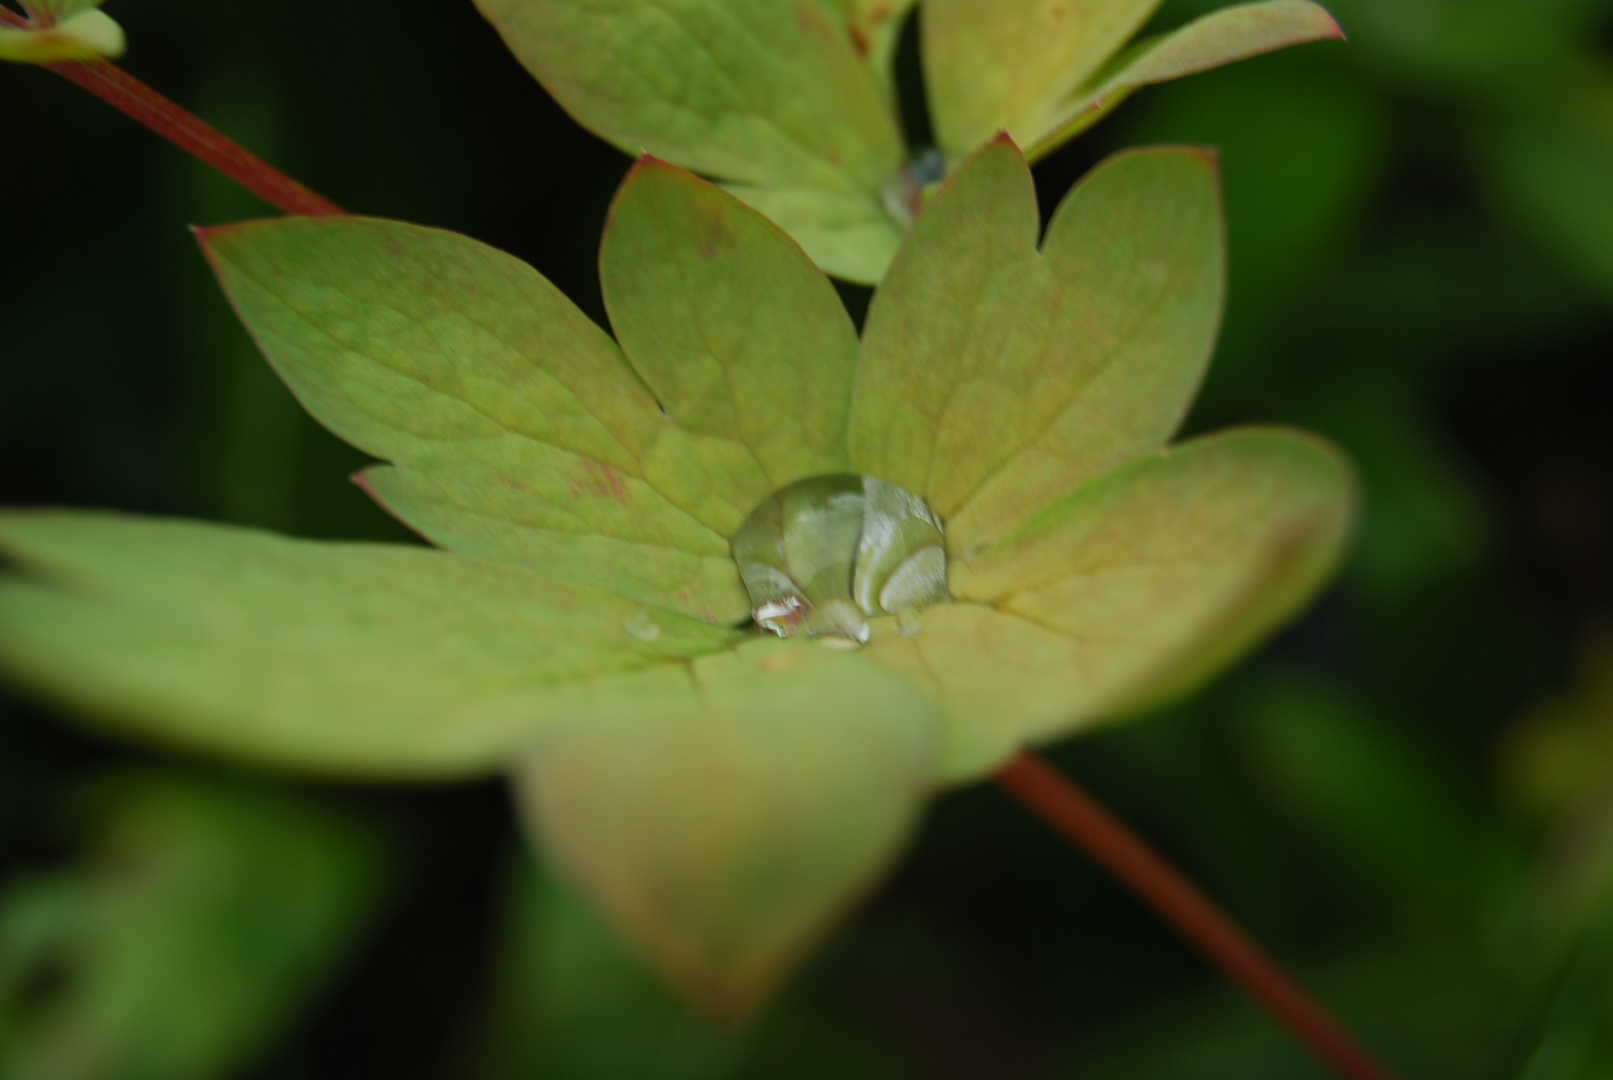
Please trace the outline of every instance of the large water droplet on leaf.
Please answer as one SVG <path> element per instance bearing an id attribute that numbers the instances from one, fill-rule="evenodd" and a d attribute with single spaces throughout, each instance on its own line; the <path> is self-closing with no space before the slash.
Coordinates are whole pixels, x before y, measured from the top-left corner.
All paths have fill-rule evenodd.
<path id="1" fill-rule="evenodd" d="M 756 625 L 783 637 L 803 633 L 825 642 L 855 648 L 871 639 L 868 617 L 906 612 L 949 599 L 942 522 L 922 499 L 910 492 L 871 477 L 837 474 L 810 478 L 783 488 L 757 505 L 730 544 L 751 601 Z"/>

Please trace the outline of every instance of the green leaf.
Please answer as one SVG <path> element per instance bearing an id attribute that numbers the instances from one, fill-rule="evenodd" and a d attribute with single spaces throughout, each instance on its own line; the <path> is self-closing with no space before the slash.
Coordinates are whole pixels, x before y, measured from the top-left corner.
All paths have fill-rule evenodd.
<path id="1" fill-rule="evenodd" d="M 889 100 L 894 98 L 893 60 L 905 19 L 917 0 L 820 0 L 823 6 L 837 18 L 856 52 L 866 63 Z"/>
<path id="2" fill-rule="evenodd" d="M 903 149 L 893 112 L 836 16 L 815 0 L 479 0 L 479 6 L 524 65 L 579 123 L 631 154 L 648 153 L 735 186 L 742 197 L 796 212 L 773 218 L 805 244 L 816 261 L 831 273 L 872 282 L 877 251 L 893 246 L 901 230 L 883 211 L 882 191 L 903 165 Z M 864 12 L 865 4 L 845 4 L 839 10 Z"/>
<path id="3" fill-rule="evenodd" d="M 1192 398 L 1213 347 L 1224 290 L 1224 247 L 1214 158 L 1201 150 L 1161 149 L 1124 153 L 1104 162 L 1070 193 L 1055 214 L 1040 255 L 1036 249 L 1037 214 L 1030 172 L 1012 144 L 1000 139 L 975 156 L 930 201 L 869 310 L 857 378 L 850 440 L 854 469 L 918 493 L 946 521 L 949 556 L 965 558 L 1085 481 L 1160 447 L 1174 431 Z"/>
<path id="4" fill-rule="evenodd" d="M 605 911 L 625 940 L 686 995 L 715 1016 L 734 1018 L 749 1012 L 885 869 L 910 832 L 932 781 L 938 730 L 934 712 L 922 693 L 861 657 L 801 641 L 757 640 L 730 651 L 612 681 L 579 708 L 577 722 L 545 728 L 518 774 L 519 789 L 545 850 Z"/>
<path id="5" fill-rule="evenodd" d="M 618 593 L 717 623 L 738 622 L 750 609 L 723 537 L 664 498 L 646 478 L 645 468 L 661 441 L 678 437 L 612 341 L 539 274 L 512 257 L 452 233 L 379 220 L 293 218 L 203 231 L 200 238 L 232 302 L 271 362 L 312 414 L 343 439 L 396 465 L 366 472 L 363 483 L 387 508 L 435 542 L 461 553 L 522 563 L 554 577 Z"/>
<path id="6" fill-rule="evenodd" d="M 728 184 L 726 189 L 791 235 L 823 271 L 852 282 L 874 285 L 883 277 L 901 243 L 904 229 L 894 223 L 882 200 L 871 200 L 863 194 L 784 184 L 761 186 Z"/>
<path id="7" fill-rule="evenodd" d="M 1280 430 L 1243 429 L 1200 439 L 1130 464 L 1081 487 L 981 554 L 949 566 L 949 584 L 958 603 L 927 609 L 917 632 L 901 637 L 890 620 L 876 620 L 876 638 L 863 654 L 929 686 L 947 721 L 946 775 L 952 781 L 976 778 L 998 766 L 1027 742 L 1041 742 L 1156 704 L 1192 688 L 1226 666 L 1301 608 L 1337 566 L 1353 513 L 1353 483 L 1341 454 L 1316 438 Z"/>
<path id="8" fill-rule="evenodd" d="M 1161 0 L 965 0 L 926 0 L 921 21 L 922 57 L 938 146 L 953 160 L 963 159 L 1004 130 L 1020 146 L 1032 146 L 1056 124 L 1063 103 L 1104 65 L 1147 20 Z"/>
<path id="9" fill-rule="evenodd" d="M 1599 87 L 1602 93 L 1549 112 L 1489 125 L 1480 146 L 1487 158 L 1488 179 L 1502 210 L 1585 285 L 1607 298 L 1613 298 L 1613 202 L 1607 198 L 1608 177 L 1613 175 L 1613 87 Z"/>
<path id="10" fill-rule="evenodd" d="M 121 56 L 127 46 L 123 30 L 115 21 L 89 4 L 64 4 L 55 24 L 35 29 L 14 29 L 0 25 L 0 61 L 40 64 L 94 60 Z"/>
<path id="11" fill-rule="evenodd" d="M 1135 89 L 1180 78 L 1295 45 L 1344 37 L 1340 26 L 1325 9 L 1307 0 L 1270 0 L 1223 9 L 1197 19 L 1178 30 L 1134 45 L 1104 72 L 1059 106 L 1051 119 L 1026 144 L 1029 159 L 1038 160 L 1097 121 Z"/>
<path id="12" fill-rule="evenodd" d="M 635 957 L 627 953 L 596 907 L 545 869 L 525 850 L 507 866 L 491 995 L 482 1015 L 487 1035 L 477 1056 L 487 1066 L 462 1075 L 479 1080 L 598 1080 L 613 1076 L 638 1080 L 709 1080 L 733 1075 L 732 1069 L 747 1057 L 756 1029 L 723 1029 L 706 1023 Z"/>
<path id="13" fill-rule="evenodd" d="M 245 1072 L 303 1010 L 314 1004 L 384 895 L 384 852 L 370 831 L 315 802 L 252 786 L 156 774 L 135 774 L 98 782 L 77 801 L 102 819 L 87 857 L 73 868 L 15 875 L 0 896 L 0 1075 L 17 1080 L 97 1076 L 113 1080 L 203 1080 Z"/>
<path id="14" fill-rule="evenodd" d="M 647 478 L 672 500 L 722 536 L 732 536 L 755 505 L 778 489 L 807 476 L 848 471 L 846 424 L 858 346 L 855 328 L 832 285 L 793 242 L 773 224 L 720 189 L 659 161 L 645 160 L 636 167 L 617 194 L 599 257 L 604 299 L 623 352 L 686 438 L 676 443 L 666 439 L 646 460 Z"/>
<path id="15" fill-rule="evenodd" d="M 450 776 L 486 771 L 548 716 L 554 688 L 724 646 L 734 633 L 610 595 L 561 584 L 513 566 L 394 545 L 313 543 L 209 524 L 63 512 L 0 513 L 0 548 L 31 573 L 0 577 L 0 669 L 20 683 L 145 737 L 257 762 L 351 775 Z"/>

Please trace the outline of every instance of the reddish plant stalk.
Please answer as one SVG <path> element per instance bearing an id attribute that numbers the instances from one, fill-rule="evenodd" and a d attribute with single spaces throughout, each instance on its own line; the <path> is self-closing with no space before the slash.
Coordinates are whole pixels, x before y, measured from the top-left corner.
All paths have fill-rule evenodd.
<path id="1" fill-rule="evenodd" d="M 1114 874 L 1281 1022 L 1319 1059 L 1345 1080 L 1395 1080 L 1395 1074 L 1379 1062 L 1294 981 L 1218 907 L 1144 842 L 1042 758 L 1026 752 L 995 774 L 999 784 Z"/>
<path id="2" fill-rule="evenodd" d="M 108 61 L 86 61 L 46 65 L 51 70 L 107 102 L 287 214 L 314 216 L 342 215 L 346 213 L 340 206 L 320 195 L 265 162 L 205 122 Z"/>

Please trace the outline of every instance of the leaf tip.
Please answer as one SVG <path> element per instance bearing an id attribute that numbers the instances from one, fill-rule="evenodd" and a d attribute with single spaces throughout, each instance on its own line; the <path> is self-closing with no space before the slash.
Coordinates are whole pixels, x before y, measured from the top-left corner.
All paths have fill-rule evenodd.
<path id="1" fill-rule="evenodd" d="M 188 228 L 210 262 L 214 261 L 216 247 L 220 239 L 224 239 L 243 228 L 243 223 L 207 226 L 192 225 Z"/>
<path id="2" fill-rule="evenodd" d="M 371 480 L 369 474 L 373 471 L 373 467 L 367 467 L 350 474 L 347 479 L 377 503 L 384 505 Z"/>
<path id="3" fill-rule="evenodd" d="M 1318 6 L 1317 11 L 1326 27 L 1317 36 L 1317 40 L 1330 40 L 1349 41 L 1348 36 L 1336 16 L 1324 8 Z"/>

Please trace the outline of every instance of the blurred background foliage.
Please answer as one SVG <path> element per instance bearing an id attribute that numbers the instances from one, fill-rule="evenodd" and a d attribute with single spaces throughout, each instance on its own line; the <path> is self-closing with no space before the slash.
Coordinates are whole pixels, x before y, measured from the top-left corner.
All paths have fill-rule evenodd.
<path id="1" fill-rule="evenodd" d="M 1613 1075 L 1613 433 L 1605 371 L 1613 357 L 1613 0 L 1335 0 L 1351 44 L 1307 47 L 1149 91 L 1037 169 L 1046 208 L 1104 152 L 1151 140 L 1213 144 L 1223 153 L 1231 240 L 1231 297 L 1221 349 L 1190 429 L 1275 420 L 1321 429 L 1350 449 L 1365 480 L 1362 532 L 1342 581 L 1302 623 L 1193 703 L 1059 747 L 1054 757 L 1192 873 L 1409 1077 L 1586 1080 Z M 0 697 L 0 1078 L 7 1080 L 305 1078 L 1104 1078 L 1271 1080 L 1322 1075 L 1269 1022 L 1110 881 L 987 786 L 943 799 L 897 873 L 759 1022 L 739 1032 L 705 1027 L 621 956 L 600 924 L 524 853 L 498 784 L 399 790 L 250 776 L 85 734 L 35 703 Z M 0 69 L 0 503 L 100 506 L 228 520 L 318 537 L 407 538 L 345 478 L 362 459 L 305 418 L 236 325 L 183 226 L 254 217 L 265 208 L 63 81 L 36 70 Z M 455 228 L 520 255 L 601 320 L 594 256 L 605 206 L 628 161 L 575 127 L 518 68 L 466 0 L 352 0 L 321 6 L 118 0 L 132 70 L 351 210 Z M 1175 25 L 1214 4 L 1167 0 L 1157 23 Z"/>

